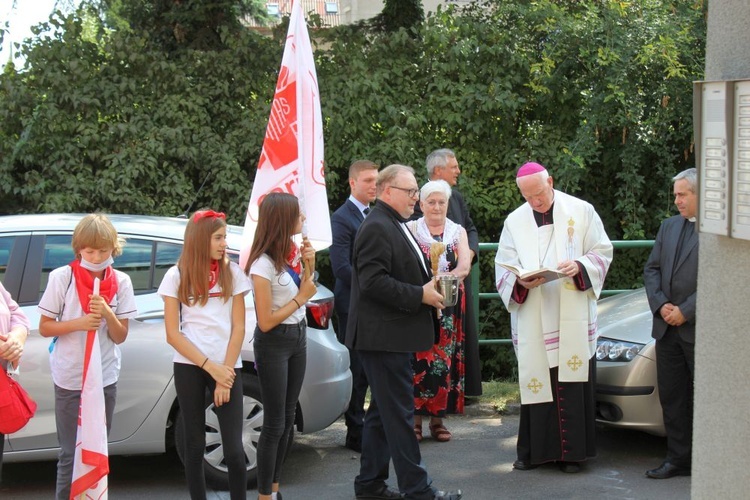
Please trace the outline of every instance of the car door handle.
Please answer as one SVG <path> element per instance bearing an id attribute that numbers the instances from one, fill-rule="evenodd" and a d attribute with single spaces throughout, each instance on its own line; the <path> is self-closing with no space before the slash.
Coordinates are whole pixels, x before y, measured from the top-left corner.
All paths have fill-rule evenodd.
<path id="1" fill-rule="evenodd" d="M 163 311 L 156 311 L 147 313 L 140 315 L 135 318 L 137 321 L 144 322 L 162 322 L 164 319 L 164 315 Z"/>

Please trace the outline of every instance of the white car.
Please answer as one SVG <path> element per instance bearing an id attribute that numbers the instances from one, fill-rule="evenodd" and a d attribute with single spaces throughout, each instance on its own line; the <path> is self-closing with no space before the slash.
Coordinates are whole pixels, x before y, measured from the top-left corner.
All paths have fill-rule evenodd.
<path id="1" fill-rule="evenodd" d="M 598 305 L 599 338 L 597 347 L 596 396 L 597 421 L 605 425 L 634 429 L 661 436 L 665 433 L 657 382 L 655 342 L 651 335 L 653 317 L 648 304 L 644 288 L 599 300 Z"/>
<path id="2" fill-rule="evenodd" d="M 115 259 L 115 268 L 128 273 L 133 283 L 138 312 L 137 319 L 131 320 L 128 339 L 122 344 L 122 368 L 118 385 L 117 401 L 109 441 L 109 455 L 124 455 L 161 453 L 182 440 L 174 438 L 183 432 L 173 380 L 173 350 L 166 342 L 163 320 L 163 302 L 156 292 L 164 274 L 180 255 L 187 219 L 128 215 L 109 215 L 112 222 L 126 242 L 123 254 Z M 37 413 L 23 430 L 6 437 L 4 460 L 10 462 L 55 460 L 58 452 L 54 411 L 54 394 L 48 359 L 50 340 L 38 334 L 39 315 L 36 306 L 44 290 L 51 270 L 69 263 L 74 257 L 70 244 L 73 230 L 83 214 L 44 214 L 0 217 L 0 280 L 29 318 L 32 328 L 21 363 L 20 382 L 38 404 Z M 345 411 L 348 405 L 352 383 L 347 349 L 338 342 L 330 321 L 333 310 L 333 293 L 319 284 L 317 294 L 307 305 L 307 369 L 296 414 L 296 430 L 305 434 L 328 427 Z M 248 472 L 248 486 L 254 485 L 256 478 L 256 448 L 263 421 L 263 408 L 254 361 L 252 338 L 256 322 L 251 293 L 246 299 L 246 336 L 242 351 L 243 366 L 244 420 L 243 438 Z M 217 420 L 210 397 L 206 396 L 206 446 L 204 458 L 207 481 L 215 488 L 226 489 L 228 483 Z M 239 256 L 242 227 L 228 226 L 228 254 L 235 259 Z"/>

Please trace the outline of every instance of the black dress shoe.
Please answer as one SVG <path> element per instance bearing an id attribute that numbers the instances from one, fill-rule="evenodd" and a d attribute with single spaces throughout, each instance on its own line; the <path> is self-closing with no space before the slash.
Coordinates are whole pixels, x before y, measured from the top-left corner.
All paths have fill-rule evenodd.
<path id="1" fill-rule="evenodd" d="M 538 465 L 532 464 L 530 462 L 526 462 L 521 460 L 516 460 L 513 464 L 513 469 L 524 471 L 528 470 L 532 470 L 538 467 Z"/>
<path id="2" fill-rule="evenodd" d="M 580 463 L 574 462 L 558 461 L 558 465 L 561 471 L 565 473 L 576 473 L 580 472 L 581 468 Z"/>
<path id="3" fill-rule="evenodd" d="M 665 479 L 677 476 L 691 476 L 691 468 L 681 467 L 677 466 L 669 462 L 664 462 L 659 468 L 646 471 L 645 475 L 650 478 L 659 479 Z"/>
<path id="4" fill-rule="evenodd" d="M 376 491 L 367 491 L 356 493 L 356 500 L 363 500 L 367 499 L 372 500 L 399 500 L 403 498 L 403 495 L 398 491 L 391 489 L 386 485 L 383 485 L 382 488 Z"/>
<path id="5" fill-rule="evenodd" d="M 447 492 L 443 491 L 436 491 L 435 494 L 434 500 L 459 500 L 462 498 L 462 494 L 461 490 L 454 491 L 456 492 L 451 491 Z"/>

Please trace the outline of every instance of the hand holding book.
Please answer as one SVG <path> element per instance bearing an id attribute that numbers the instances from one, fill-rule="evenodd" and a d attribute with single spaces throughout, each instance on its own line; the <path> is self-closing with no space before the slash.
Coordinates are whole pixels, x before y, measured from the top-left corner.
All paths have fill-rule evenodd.
<path id="1" fill-rule="evenodd" d="M 567 275 L 560 271 L 547 268 L 541 268 L 537 270 L 530 271 L 522 268 L 506 264 L 500 264 L 500 266 L 506 269 L 515 275 L 519 280 L 528 281 L 532 281 L 539 278 L 544 278 L 546 283 L 562 278 L 568 277 Z"/>

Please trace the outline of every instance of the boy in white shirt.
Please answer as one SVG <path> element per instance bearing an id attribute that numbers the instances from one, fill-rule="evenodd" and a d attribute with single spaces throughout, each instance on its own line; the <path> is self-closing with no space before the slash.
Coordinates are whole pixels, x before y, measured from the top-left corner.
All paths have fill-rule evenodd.
<path id="1" fill-rule="evenodd" d="M 70 264 L 53 270 L 49 276 L 49 281 L 38 307 L 41 316 L 39 328 L 41 336 L 54 338 L 51 348 L 50 362 L 55 391 L 55 415 L 60 452 L 58 458 L 56 496 L 57 500 L 68 500 L 70 496 L 82 384 L 87 331 L 98 330 L 107 429 L 109 433 L 116 397 L 116 387 L 121 365 L 119 344 L 125 341 L 128 333 L 128 320 L 137 316 L 132 283 L 128 275 L 112 268 L 113 258 L 121 253 L 123 243 L 108 218 L 102 214 L 91 214 L 84 217 L 75 228 L 72 241 L 75 258 Z M 100 279 L 99 294 L 94 294 L 94 278 Z"/>

